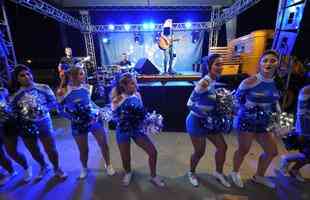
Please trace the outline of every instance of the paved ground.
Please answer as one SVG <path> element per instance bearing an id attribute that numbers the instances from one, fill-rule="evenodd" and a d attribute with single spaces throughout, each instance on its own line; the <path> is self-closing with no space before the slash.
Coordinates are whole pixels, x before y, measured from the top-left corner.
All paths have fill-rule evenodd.
<path id="1" fill-rule="evenodd" d="M 60 153 L 61 164 L 70 177 L 64 181 L 60 182 L 53 177 L 51 173 L 46 176 L 40 181 L 33 181 L 28 184 L 24 184 L 21 180 L 23 171 L 16 164 L 16 168 L 21 172 L 10 183 L 5 186 L 0 188 L 0 199 L 13 200 L 58 199 L 56 200 L 69 199 L 90 199 L 95 200 L 99 199 L 132 200 L 164 200 L 168 199 L 193 200 L 220 199 L 249 199 L 253 200 L 266 199 L 310 199 L 309 183 L 303 184 L 298 183 L 290 178 L 274 175 L 273 170 L 279 158 L 275 159 L 272 166 L 268 169 L 268 175 L 272 176 L 277 185 L 277 190 L 272 190 L 267 188 L 253 183 L 250 180 L 255 171 L 259 154 L 262 150 L 255 142 L 241 169 L 241 174 L 246 183 L 246 187 L 242 190 L 235 187 L 227 189 L 220 185 L 211 175 L 214 169 L 214 149 L 212 145 L 208 143 L 205 157 L 201 161 L 198 167 L 197 172 L 200 178 L 201 184 L 198 188 L 193 188 L 189 183 L 185 174 L 188 169 L 189 158 L 192 151 L 192 147 L 187 134 L 181 132 L 177 133 L 173 132 L 165 133 L 153 137 L 154 142 L 158 149 L 159 154 L 158 165 L 158 173 L 167 183 L 167 188 L 158 188 L 154 186 L 148 181 L 149 175 L 147 160 L 147 156 L 136 145 L 132 144 L 132 167 L 134 170 L 134 178 L 132 183 L 127 189 L 121 186 L 122 171 L 120 157 L 115 140 L 114 133 L 112 130 L 109 138 L 110 142 L 111 156 L 114 167 L 118 174 L 112 177 L 108 177 L 103 169 L 103 161 L 98 147 L 92 136 L 90 136 L 90 148 L 89 165 L 91 169 L 91 173 L 86 180 L 80 181 L 76 179 L 79 174 L 80 165 L 77 148 L 68 130 L 68 125 L 66 121 L 60 120 L 56 120 L 56 133 L 57 146 Z M 225 174 L 229 173 L 232 168 L 232 156 L 237 144 L 235 135 L 224 136 L 228 145 L 227 160 L 225 167 Z M 29 161 L 33 164 L 34 175 L 38 173 L 38 165 L 31 158 L 21 142 L 20 149 L 26 153 Z M 305 167 L 302 171 L 305 177 L 310 178 L 310 167 Z M 283 148 L 281 142 L 278 143 L 281 155 L 286 152 Z"/>

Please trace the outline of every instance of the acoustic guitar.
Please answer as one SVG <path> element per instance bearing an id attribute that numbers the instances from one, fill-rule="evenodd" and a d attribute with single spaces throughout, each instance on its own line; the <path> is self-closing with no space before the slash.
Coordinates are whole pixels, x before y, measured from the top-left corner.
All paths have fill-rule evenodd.
<path id="1" fill-rule="evenodd" d="M 158 42 L 158 47 L 162 50 L 166 50 L 171 46 L 173 42 L 178 41 L 182 40 L 180 38 L 174 39 L 170 40 L 172 39 L 169 39 L 166 37 L 162 35 L 161 35 Z"/>

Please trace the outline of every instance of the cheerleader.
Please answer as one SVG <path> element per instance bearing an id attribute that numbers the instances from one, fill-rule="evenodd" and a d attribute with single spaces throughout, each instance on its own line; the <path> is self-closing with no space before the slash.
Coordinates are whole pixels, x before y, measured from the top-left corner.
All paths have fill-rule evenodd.
<path id="1" fill-rule="evenodd" d="M 291 176 L 295 178 L 301 182 L 305 182 L 305 180 L 300 173 L 300 169 L 304 166 L 310 162 L 310 85 L 307 85 L 299 92 L 297 108 L 297 112 L 296 129 L 294 136 L 297 136 L 297 148 L 301 151 L 298 153 L 293 153 L 281 156 L 279 171 L 284 175 L 288 172 Z M 291 163 L 295 163 L 291 167 L 289 166 Z"/>
<path id="2" fill-rule="evenodd" d="M 69 81 L 67 86 L 59 89 L 57 93 L 60 102 L 63 108 L 64 116 L 69 118 L 71 120 L 72 134 L 78 147 L 80 155 L 80 160 L 82 164 L 82 169 L 79 178 L 82 179 L 86 178 L 88 173 L 88 165 L 87 167 L 89 149 L 88 148 L 88 133 L 91 132 L 95 138 L 101 150 L 103 156 L 105 160 L 105 167 L 107 174 L 111 176 L 115 174 L 115 172 L 110 161 L 109 146 L 108 148 L 107 137 L 108 132 L 107 127 L 105 127 L 99 116 L 99 107 L 92 102 L 91 97 L 91 86 L 85 83 L 85 73 L 83 69 L 79 67 L 73 67 L 68 73 Z"/>
<path id="3" fill-rule="evenodd" d="M 142 101 L 140 94 L 137 91 L 137 85 L 136 80 L 130 73 L 124 73 L 119 79 L 116 86 L 112 89 L 111 96 L 112 103 L 111 105 L 114 116 L 117 122 L 116 131 L 116 138 L 120 152 L 121 157 L 125 174 L 123 178 L 122 183 L 125 187 L 129 185 L 133 174 L 131 168 L 130 144 L 130 140 L 133 139 L 135 143 L 147 153 L 149 157 L 149 162 L 150 172 L 151 176 L 150 181 L 157 186 L 162 187 L 166 185 L 156 174 L 157 151 L 154 145 L 150 139 L 143 131 L 143 121 L 145 117 L 144 107 Z"/>
<path id="4" fill-rule="evenodd" d="M 6 117 L 8 116 L 3 116 L 6 108 L 6 99 L 8 95 L 8 91 L 4 88 L 0 86 L 0 101 L 1 111 L 0 118 L 0 165 L 9 173 L 0 179 L 0 186 L 4 185 L 7 182 L 13 177 L 17 175 L 17 173 L 14 169 L 11 161 L 7 156 L 4 151 L 3 146 L 3 136 L 4 132 L 3 128 L 3 124 L 6 120 Z"/>
<path id="5" fill-rule="evenodd" d="M 230 175 L 235 185 L 243 189 L 244 185 L 239 174 L 240 167 L 245 157 L 249 151 L 254 138 L 260 145 L 264 151 L 260 156 L 256 173 L 253 177 L 253 181 L 264 185 L 271 188 L 275 188 L 275 184 L 265 177 L 265 173 L 273 159 L 278 153 L 276 142 L 273 134 L 270 129 L 270 126 L 273 122 L 271 113 L 276 113 L 280 112 L 280 109 L 278 101 L 280 96 L 273 79 L 277 68 L 279 64 L 279 57 L 276 52 L 269 50 L 263 53 L 259 61 L 259 73 L 256 75 L 245 79 L 240 85 L 236 93 L 237 105 L 238 109 L 236 119 L 236 128 L 238 132 L 238 149 L 235 151 L 233 161 L 233 170 Z"/>
<path id="6" fill-rule="evenodd" d="M 231 187 L 230 183 L 225 179 L 225 175 L 223 173 L 223 167 L 226 157 L 227 145 L 220 130 L 215 126 L 214 119 L 219 116 L 215 112 L 216 102 L 215 83 L 217 78 L 220 76 L 222 69 L 222 59 L 219 54 L 212 54 L 207 57 L 205 69 L 203 69 L 202 79 L 198 83 L 194 89 L 189 99 L 187 104 L 190 109 L 190 112 L 186 120 L 186 127 L 192 143 L 194 150 L 190 160 L 190 170 L 187 174 L 190 182 L 193 186 L 198 187 L 199 183 L 196 174 L 196 168 L 200 160 L 205 153 L 206 145 L 206 137 L 216 148 L 215 158 L 216 164 L 216 170 L 213 174 L 217 180 L 226 187 Z"/>
<path id="7" fill-rule="evenodd" d="M 13 74 L 13 83 L 17 90 L 10 98 L 12 109 L 17 118 L 21 136 L 25 144 L 32 156 L 40 165 L 40 170 L 37 178 L 41 178 L 50 171 L 50 168 L 46 162 L 38 144 L 38 140 L 40 140 L 49 159 L 53 165 L 55 176 L 62 179 L 66 178 L 67 176 L 59 166 L 59 158 L 55 143 L 53 136 L 53 130 L 52 121 L 49 112 L 52 109 L 56 107 L 57 103 L 55 96 L 51 89 L 47 85 L 35 83 L 33 80 L 33 76 L 30 69 L 22 64 L 15 67 Z"/>
<path id="8" fill-rule="evenodd" d="M 13 167 L 12 163 L 5 153 L 4 148 L 5 147 L 7 154 L 12 158 L 20 165 L 22 166 L 25 171 L 24 177 L 24 181 L 27 182 L 31 179 L 32 173 L 31 169 L 28 165 L 27 161 L 24 155 L 17 151 L 17 140 L 18 138 L 16 134 L 17 130 L 13 128 L 17 122 L 13 118 L 11 114 L 10 106 L 8 103 L 8 96 L 9 94 L 7 89 L 1 86 L 0 87 L 0 126 L 0 164 L 8 173 L 0 181 L 0 186 L 3 185 L 17 175 L 17 173 Z"/>

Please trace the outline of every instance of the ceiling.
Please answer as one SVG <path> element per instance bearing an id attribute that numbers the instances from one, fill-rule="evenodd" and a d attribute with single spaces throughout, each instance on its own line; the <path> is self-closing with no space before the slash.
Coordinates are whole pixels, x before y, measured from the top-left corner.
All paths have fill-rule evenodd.
<path id="1" fill-rule="evenodd" d="M 180 0 L 48 0 L 51 2 L 55 3 L 60 6 L 63 7 L 149 7 L 147 6 L 156 7 L 192 7 L 192 6 L 196 7 L 203 6 L 203 7 L 208 6 L 213 6 L 218 5 L 223 6 L 227 6 L 231 5 L 234 0 Z"/>

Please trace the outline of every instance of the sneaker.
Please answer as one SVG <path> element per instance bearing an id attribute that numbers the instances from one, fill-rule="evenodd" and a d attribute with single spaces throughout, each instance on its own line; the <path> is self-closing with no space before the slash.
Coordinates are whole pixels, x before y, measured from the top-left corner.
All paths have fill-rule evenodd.
<path id="1" fill-rule="evenodd" d="M 213 175 L 220 183 L 226 187 L 231 187 L 231 185 L 225 178 L 223 174 L 219 173 L 216 171 L 213 173 Z"/>
<path id="2" fill-rule="evenodd" d="M 66 179 L 68 175 L 61 169 L 59 167 L 56 171 L 55 169 L 55 177 L 59 178 L 60 179 Z"/>
<path id="3" fill-rule="evenodd" d="M 51 169 L 47 164 L 46 166 L 42 167 L 41 168 L 39 172 L 39 173 L 36 178 L 39 179 L 40 179 L 48 173 Z"/>
<path id="4" fill-rule="evenodd" d="M 162 180 L 157 176 L 153 177 L 151 177 L 150 182 L 159 187 L 165 187 L 165 182 Z"/>
<path id="5" fill-rule="evenodd" d="M 25 171 L 23 180 L 25 181 L 23 182 L 29 182 L 31 179 L 33 174 L 32 173 L 32 167 L 29 166 Z"/>
<path id="6" fill-rule="evenodd" d="M 0 186 L 2 186 L 6 184 L 8 182 L 14 177 L 18 174 L 16 173 L 18 172 L 14 171 L 13 172 L 6 175 L 0 180 Z"/>
<path id="7" fill-rule="evenodd" d="M 275 183 L 273 182 L 268 178 L 263 176 L 259 176 L 255 175 L 256 176 L 253 176 L 252 180 L 256 183 L 258 183 L 266 186 L 272 189 L 275 189 L 276 187 Z"/>
<path id="8" fill-rule="evenodd" d="M 115 171 L 112 165 L 112 164 L 108 165 L 105 165 L 105 167 L 106 171 L 109 176 L 113 176 L 115 173 Z"/>
<path id="9" fill-rule="evenodd" d="M 301 182 L 306 182 L 306 180 L 304 179 L 299 171 L 291 170 L 289 172 L 290 176 L 294 177 L 295 179 Z"/>
<path id="10" fill-rule="evenodd" d="M 128 186 L 130 184 L 132 177 L 133 173 L 131 172 L 127 173 L 126 173 L 123 178 L 122 181 L 123 186 Z"/>
<path id="11" fill-rule="evenodd" d="M 195 174 L 189 171 L 187 174 L 190 182 L 194 187 L 198 187 L 199 185 L 198 179 L 197 178 Z"/>
<path id="12" fill-rule="evenodd" d="M 85 179 L 87 177 L 88 173 L 88 169 L 86 168 L 82 168 L 82 169 L 78 178 L 79 179 Z"/>
<path id="13" fill-rule="evenodd" d="M 236 186 L 240 188 L 244 188 L 244 185 L 242 181 L 239 173 L 237 172 L 231 172 L 229 176 L 230 176 L 233 182 Z"/>

